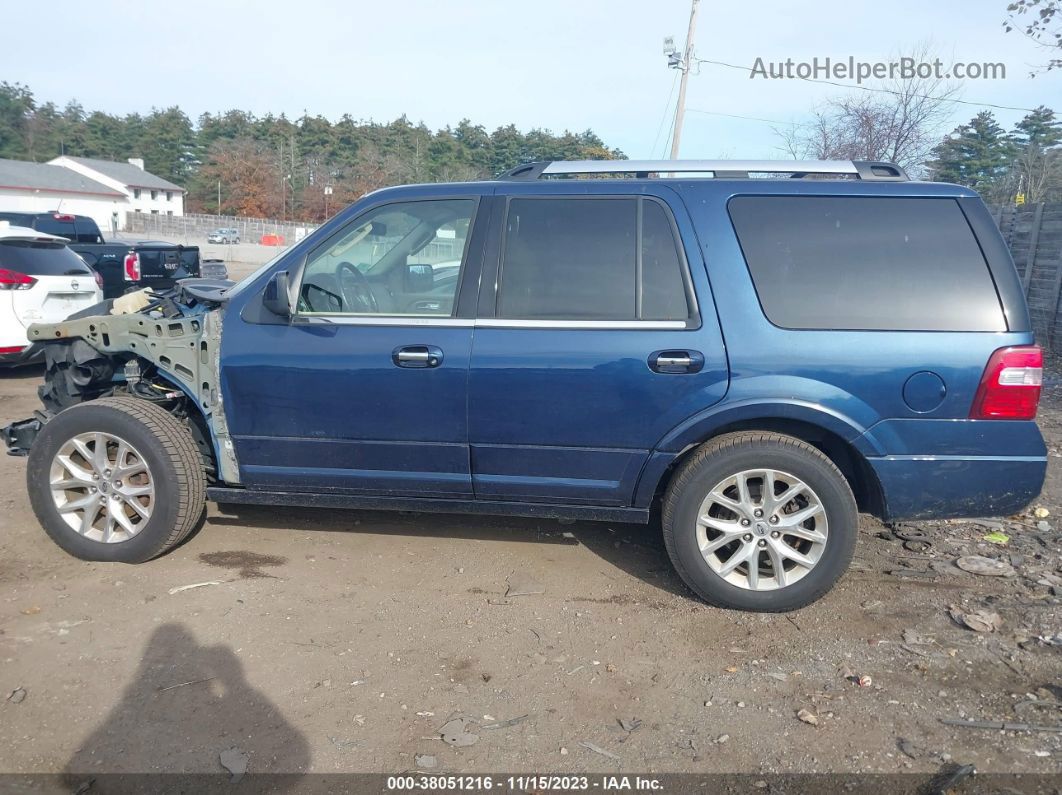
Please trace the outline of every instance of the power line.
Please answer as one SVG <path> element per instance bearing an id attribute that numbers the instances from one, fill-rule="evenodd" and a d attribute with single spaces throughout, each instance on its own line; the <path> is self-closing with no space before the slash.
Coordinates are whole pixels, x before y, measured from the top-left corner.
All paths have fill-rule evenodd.
<path id="1" fill-rule="evenodd" d="M 788 122 L 777 120 L 754 117 L 718 112 L 709 111 L 693 108 L 687 108 L 688 111 L 698 113 L 717 116 L 769 123 L 770 124 L 792 126 L 799 126 L 798 122 Z"/>
<path id="2" fill-rule="evenodd" d="M 661 150 L 661 159 L 666 159 L 668 156 L 668 151 L 674 135 L 675 127 L 675 119 L 673 115 Z"/>
<path id="3" fill-rule="evenodd" d="M 1035 112 L 1035 109 L 1011 106 L 1007 106 L 984 102 L 971 101 L 954 98 L 934 97 L 926 95 L 913 94 L 909 95 L 918 98 L 962 104 L 978 107 L 984 107 L 1005 110 L 1011 110 L 1029 112 Z M 796 76 L 800 80 L 807 82 L 825 84 L 837 87 L 860 90 L 868 92 L 886 93 L 898 96 L 905 96 L 900 92 L 889 89 L 872 87 L 826 80 Z M 754 72 L 752 68 L 709 59 L 696 59 L 698 63 L 707 63 L 748 72 Z"/>
<path id="4" fill-rule="evenodd" d="M 654 141 L 650 151 L 655 153 L 657 144 L 663 131 L 672 99 L 678 80 L 678 73 L 676 72 L 668 98 L 665 105 Z"/>

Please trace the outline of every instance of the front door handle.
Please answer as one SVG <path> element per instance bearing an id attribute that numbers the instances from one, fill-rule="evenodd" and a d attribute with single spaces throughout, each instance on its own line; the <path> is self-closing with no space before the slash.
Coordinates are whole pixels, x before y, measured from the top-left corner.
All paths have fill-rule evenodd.
<path id="1" fill-rule="evenodd" d="M 401 367 L 418 369 L 439 367 L 443 360 L 443 353 L 440 348 L 428 345 L 411 345 L 397 348 L 392 352 L 392 360 L 395 365 Z"/>
<path id="2" fill-rule="evenodd" d="M 679 350 L 664 350 L 653 352 L 648 358 L 648 364 L 651 370 L 661 373 L 668 373 L 675 374 L 700 372 L 704 365 L 704 355 L 697 351 Z"/>

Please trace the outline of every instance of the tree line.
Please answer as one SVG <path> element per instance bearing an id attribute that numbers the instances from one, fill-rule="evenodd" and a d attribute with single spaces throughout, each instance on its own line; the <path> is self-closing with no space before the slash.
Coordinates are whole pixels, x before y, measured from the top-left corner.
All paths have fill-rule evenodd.
<path id="1" fill-rule="evenodd" d="M 1012 202 L 1020 199 L 1028 203 L 1062 201 L 1062 122 L 1050 108 L 1040 106 L 1023 117 L 1010 131 L 1006 131 L 997 121 L 990 110 L 981 111 L 968 122 L 959 126 L 933 150 L 933 159 L 928 163 L 931 179 L 961 184 L 975 189 L 989 202 Z"/>
<path id="2" fill-rule="evenodd" d="M 156 109 L 145 115 L 134 113 L 120 116 L 97 110 L 88 111 L 75 100 L 60 108 L 51 102 L 39 102 L 27 86 L 2 82 L 0 86 L 0 157 L 45 162 L 62 154 L 124 161 L 130 157 L 143 157 L 147 170 L 187 188 L 186 211 L 320 221 L 368 191 L 391 184 L 482 179 L 532 160 L 624 158 L 623 152 L 609 147 L 592 131 L 556 134 L 542 128 L 524 132 L 510 124 L 491 131 L 468 120 L 435 131 L 403 116 L 387 123 L 359 120 L 348 114 L 333 122 L 319 115 L 290 119 L 283 114 L 258 116 L 241 110 L 202 114 L 194 123 L 180 107 Z"/>
<path id="3" fill-rule="evenodd" d="M 435 131 L 402 117 L 387 123 L 357 120 L 348 114 L 333 122 L 321 116 L 256 115 L 240 110 L 202 114 L 194 123 L 178 106 L 122 116 L 86 110 L 75 100 L 61 109 L 51 102 L 38 102 L 28 87 L 0 82 L 0 157 L 44 162 L 62 154 L 120 160 L 142 156 L 147 170 L 187 188 L 186 211 L 320 221 L 365 193 L 390 184 L 482 179 L 531 160 L 624 158 L 623 152 L 609 147 L 592 131 L 556 135 L 542 128 L 523 132 L 510 124 L 490 132 L 468 120 Z M 1008 132 L 987 109 L 942 137 L 957 88 L 942 81 L 913 80 L 886 84 L 879 93 L 835 97 L 814 111 L 808 121 L 779 132 L 785 149 L 796 158 L 896 161 L 914 176 L 970 186 L 991 202 L 1062 202 L 1062 121 L 1045 105 L 1032 110 Z"/>

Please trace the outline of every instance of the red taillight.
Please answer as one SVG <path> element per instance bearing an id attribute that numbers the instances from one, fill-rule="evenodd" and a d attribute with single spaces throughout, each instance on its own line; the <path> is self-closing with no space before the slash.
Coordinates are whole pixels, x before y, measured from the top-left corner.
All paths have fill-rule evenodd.
<path id="1" fill-rule="evenodd" d="M 1035 419 L 1041 391 L 1043 358 L 1041 349 L 1036 346 L 1002 348 L 993 353 L 982 376 L 969 416 L 974 419 Z"/>
<path id="2" fill-rule="evenodd" d="M 29 289 L 38 281 L 32 277 L 19 272 L 0 268 L 0 290 L 24 290 Z"/>
<path id="3" fill-rule="evenodd" d="M 141 277 L 141 269 L 139 257 L 136 252 L 129 252 L 124 259 L 124 277 L 126 281 L 140 281 Z"/>
<path id="4" fill-rule="evenodd" d="M 99 271 L 93 271 L 94 280 L 98 288 L 101 290 L 104 288 L 104 284 L 102 276 Z"/>
<path id="5" fill-rule="evenodd" d="M 61 221 L 72 222 L 75 220 L 75 216 L 66 214 L 61 214 L 57 213 L 53 215 L 54 219 Z"/>
<path id="6" fill-rule="evenodd" d="M 27 346 L 17 346 L 13 347 L 0 347 L 0 354 L 13 354 L 22 352 Z"/>

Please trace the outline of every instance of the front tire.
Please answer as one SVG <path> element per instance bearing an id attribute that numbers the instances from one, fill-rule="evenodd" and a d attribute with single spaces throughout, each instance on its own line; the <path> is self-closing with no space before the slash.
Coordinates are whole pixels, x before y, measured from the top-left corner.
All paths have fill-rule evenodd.
<path id="1" fill-rule="evenodd" d="M 748 431 L 723 435 L 702 446 L 677 472 L 664 497 L 662 521 L 665 545 L 676 570 L 687 585 L 705 601 L 719 607 L 761 612 L 784 612 L 800 608 L 820 598 L 835 584 L 851 562 L 858 531 L 858 515 L 854 497 L 845 477 L 821 451 L 800 439 L 775 433 Z"/>
<path id="2" fill-rule="evenodd" d="M 45 424 L 30 450 L 27 471 L 28 492 L 33 510 L 47 534 L 65 551 L 81 560 L 139 563 L 157 557 L 183 540 L 197 525 L 204 510 L 206 485 L 202 457 L 188 428 L 163 409 L 138 398 L 111 397 L 71 406 Z"/>

